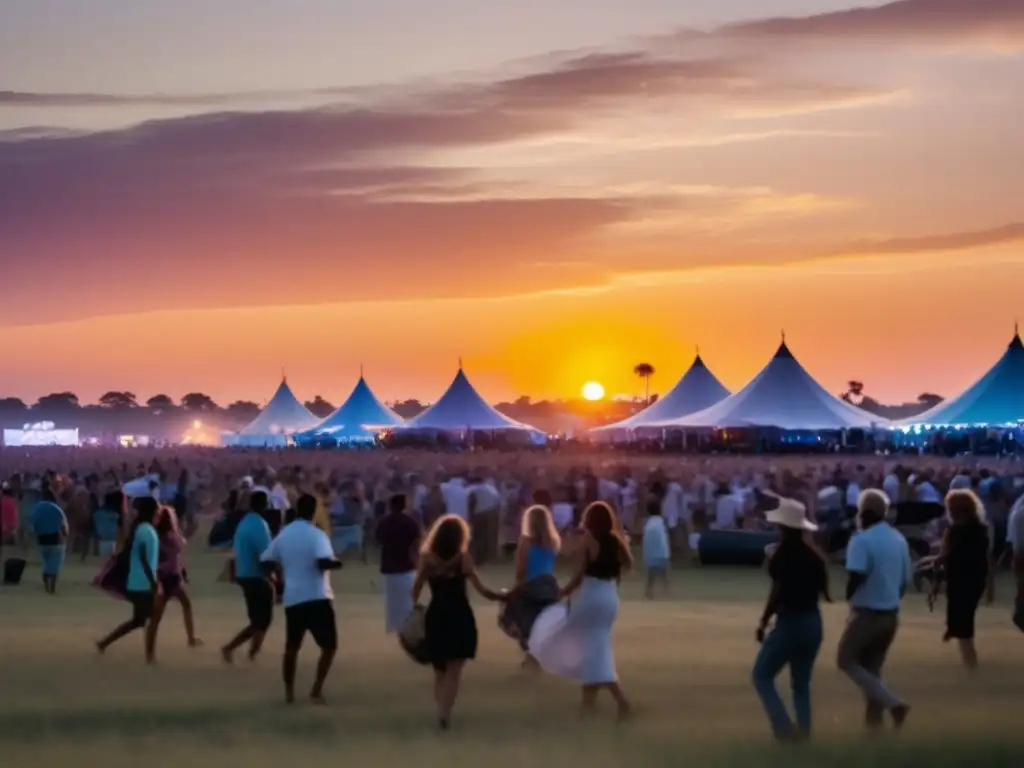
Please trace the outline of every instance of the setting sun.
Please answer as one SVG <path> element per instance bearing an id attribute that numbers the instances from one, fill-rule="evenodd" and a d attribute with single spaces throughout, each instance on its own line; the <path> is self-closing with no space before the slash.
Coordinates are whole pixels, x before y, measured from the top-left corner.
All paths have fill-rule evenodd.
<path id="1" fill-rule="evenodd" d="M 586 401 L 598 401 L 604 398 L 605 394 L 605 389 L 600 383 L 591 381 L 586 383 L 582 389 L 582 395 Z"/>

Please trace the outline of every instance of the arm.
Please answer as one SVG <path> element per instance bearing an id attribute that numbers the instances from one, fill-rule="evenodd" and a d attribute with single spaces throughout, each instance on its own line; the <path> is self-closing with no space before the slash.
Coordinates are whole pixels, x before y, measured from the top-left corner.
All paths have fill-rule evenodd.
<path id="1" fill-rule="evenodd" d="M 846 590 L 846 598 L 849 602 L 866 580 L 869 566 L 867 553 L 860 537 L 856 535 L 850 541 L 847 551 L 846 562 L 846 569 L 848 573 L 848 580 Z"/>
<path id="2" fill-rule="evenodd" d="M 568 597 L 578 589 L 583 580 L 588 559 L 588 552 L 590 544 L 590 540 L 588 536 L 582 543 L 582 545 L 575 556 L 574 573 L 571 579 L 562 589 L 559 594 L 559 599 L 563 599 Z"/>
<path id="3" fill-rule="evenodd" d="M 319 570 L 323 572 L 340 570 L 343 564 L 335 555 L 333 548 L 327 535 L 320 531 L 320 535 L 317 540 L 316 563 Z"/>
<path id="4" fill-rule="evenodd" d="M 619 552 L 619 559 L 620 565 L 623 571 L 630 571 L 634 568 L 635 562 L 631 552 L 627 543 L 624 541 L 620 543 Z"/>
<path id="5" fill-rule="evenodd" d="M 483 584 L 481 580 L 470 555 L 467 552 L 463 557 L 462 567 L 467 579 L 473 587 L 480 595 L 486 599 L 494 601 L 502 600 L 504 595 L 489 588 Z"/>
<path id="6" fill-rule="evenodd" d="M 158 583 L 149 561 L 148 548 L 144 542 L 140 542 L 139 547 L 139 555 L 140 561 L 143 571 L 149 582 L 152 591 L 156 592 L 158 588 Z"/>

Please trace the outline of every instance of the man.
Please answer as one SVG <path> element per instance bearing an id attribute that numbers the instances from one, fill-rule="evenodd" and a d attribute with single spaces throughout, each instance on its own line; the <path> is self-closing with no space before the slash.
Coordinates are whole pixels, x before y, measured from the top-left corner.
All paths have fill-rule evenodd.
<path id="1" fill-rule="evenodd" d="M 846 565 L 849 577 L 846 593 L 851 612 L 838 649 L 838 666 L 861 689 L 866 701 L 866 724 L 870 730 L 882 727 L 884 712 L 890 712 L 896 728 L 901 728 L 909 712 L 909 706 L 889 691 L 882 682 L 881 674 L 885 659 L 897 633 L 900 602 L 912 580 L 912 566 L 907 540 L 886 522 L 890 501 L 884 493 L 873 488 L 861 493 L 858 504 L 858 530 L 847 546 Z"/>
<path id="2" fill-rule="evenodd" d="M 225 663 L 232 664 L 234 651 L 245 643 L 250 642 L 248 658 L 253 662 L 260 651 L 272 621 L 275 596 L 273 585 L 264 572 L 261 563 L 261 556 L 270 546 L 272 542 L 269 526 L 264 518 L 268 503 L 267 494 L 255 491 L 250 498 L 250 509 L 243 517 L 235 531 L 233 543 L 235 579 L 243 593 L 249 624 L 222 649 L 222 657 Z"/>
<path id="3" fill-rule="evenodd" d="M 303 493 L 296 505 L 296 519 L 282 530 L 260 558 L 266 567 L 279 567 L 283 574 L 284 586 L 283 600 L 286 624 L 286 641 L 283 660 L 283 676 L 287 703 L 294 703 L 294 687 L 298 654 L 307 631 L 321 650 L 310 698 L 314 704 L 324 704 L 323 687 L 337 649 L 337 630 L 329 572 L 341 568 L 342 564 L 334 555 L 329 538 L 313 524 L 317 503 L 315 497 Z"/>
<path id="4" fill-rule="evenodd" d="M 1024 496 L 1021 496 L 1015 503 L 1008 520 L 1007 544 L 1012 553 L 1013 570 L 1016 580 L 1017 588 L 1013 618 L 1014 623 L 1020 630 L 1024 632 Z"/>
<path id="5" fill-rule="evenodd" d="M 453 514 L 469 522 L 469 492 L 463 479 L 458 477 L 451 476 L 440 484 L 440 490 L 444 500 L 446 514 Z"/>
<path id="6" fill-rule="evenodd" d="M 420 525 L 408 514 L 405 494 L 395 493 L 388 499 L 388 512 L 380 519 L 375 532 L 377 541 L 380 546 L 380 572 L 384 582 L 385 600 L 386 634 L 398 633 L 413 610 L 412 592 L 418 561 L 418 548 L 421 537 Z"/>
<path id="7" fill-rule="evenodd" d="M 473 530 L 473 537 L 471 541 L 471 552 L 476 563 L 483 564 L 497 555 L 499 521 L 501 502 L 501 496 L 493 482 L 480 476 L 471 479 L 468 491 L 467 510 L 468 520 Z"/>

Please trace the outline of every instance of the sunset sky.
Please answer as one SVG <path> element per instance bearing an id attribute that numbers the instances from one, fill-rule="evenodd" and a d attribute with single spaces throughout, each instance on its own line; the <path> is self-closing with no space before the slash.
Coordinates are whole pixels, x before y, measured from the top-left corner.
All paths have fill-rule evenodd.
<path id="1" fill-rule="evenodd" d="M 601 381 L 610 393 L 642 393 L 633 365 L 653 363 L 652 391 L 666 391 L 700 350 L 709 367 L 733 390 L 743 385 L 773 353 L 783 328 L 795 354 L 833 392 L 855 377 L 879 400 L 906 401 L 926 390 L 952 396 L 979 377 L 1003 351 L 1024 308 L 1024 6 L 1023 0 L 912 0 L 856 6 L 854 0 L 222 0 L 2 0 L 0 21 L 0 393 L 32 401 L 49 391 L 71 389 L 87 401 L 110 389 L 130 389 L 142 397 L 202 390 L 220 401 L 269 398 L 284 367 L 298 396 L 342 399 L 364 365 L 370 385 L 384 398 L 436 399 L 462 360 L 473 382 L 490 400 L 576 396 L 585 380 Z"/>

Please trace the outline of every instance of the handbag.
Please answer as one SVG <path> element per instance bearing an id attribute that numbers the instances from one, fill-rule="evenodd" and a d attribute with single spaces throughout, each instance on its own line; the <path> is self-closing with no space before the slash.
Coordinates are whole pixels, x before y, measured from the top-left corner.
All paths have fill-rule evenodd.
<path id="1" fill-rule="evenodd" d="M 93 580 L 92 585 L 104 592 L 109 596 L 115 599 L 122 600 L 126 598 L 128 576 L 130 567 L 130 551 L 126 548 L 121 552 L 109 557 Z"/>
<path id="2" fill-rule="evenodd" d="M 398 632 L 399 643 L 404 652 L 418 664 L 426 665 L 431 663 L 427 647 L 425 619 L 426 611 L 422 605 L 416 605 Z"/>

